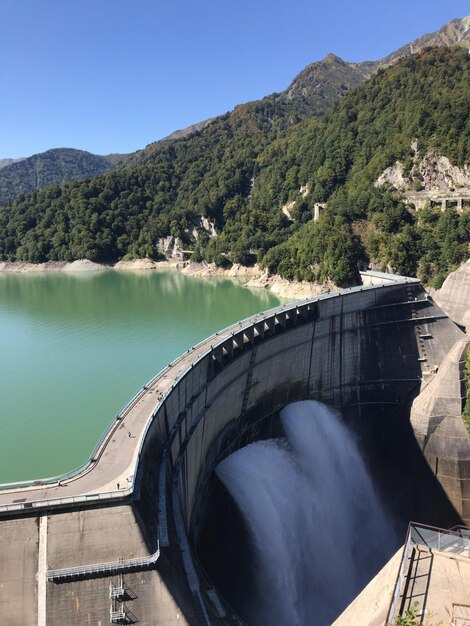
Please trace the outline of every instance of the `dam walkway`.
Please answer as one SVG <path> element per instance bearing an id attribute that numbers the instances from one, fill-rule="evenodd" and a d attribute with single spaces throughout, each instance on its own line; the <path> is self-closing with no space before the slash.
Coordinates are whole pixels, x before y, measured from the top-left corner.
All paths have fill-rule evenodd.
<path id="1" fill-rule="evenodd" d="M 208 352 L 215 341 L 224 341 L 241 328 L 237 323 L 193 347 L 173 362 L 142 388 L 118 415 L 106 431 L 85 465 L 74 472 L 53 478 L 8 485 L 0 485 L 0 514 L 18 511 L 24 511 L 86 503 L 113 500 L 121 500 L 132 495 L 135 490 L 139 488 L 138 461 L 146 433 L 154 415 L 166 396 L 177 383 L 181 376 L 191 368 L 192 364 Z M 257 315 L 244 321 L 243 327 L 249 327 L 262 316 Z M 285 310 L 280 306 L 279 311 Z"/>

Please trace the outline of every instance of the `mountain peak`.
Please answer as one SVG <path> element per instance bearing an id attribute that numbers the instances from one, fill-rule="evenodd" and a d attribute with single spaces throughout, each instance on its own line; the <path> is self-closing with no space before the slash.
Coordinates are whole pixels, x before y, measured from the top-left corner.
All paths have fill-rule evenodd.
<path id="1" fill-rule="evenodd" d="M 376 62 L 377 64 L 381 66 L 390 64 L 401 58 L 410 54 L 414 54 L 426 47 L 449 47 L 453 46 L 470 47 L 470 15 L 460 18 L 455 19 L 445 24 L 438 30 L 432 33 L 428 33 L 422 36 Z"/>
<path id="2" fill-rule="evenodd" d="M 342 59 L 338 56 L 333 53 L 329 52 L 323 59 L 323 62 L 331 63 L 335 63 L 339 61 L 339 62 L 344 63 L 344 60 Z"/>
<path id="3" fill-rule="evenodd" d="M 452 32 L 453 31 L 454 36 L 456 40 L 456 43 L 468 42 L 470 33 L 470 14 L 462 18 L 454 20 L 444 26 L 441 30 L 445 29 Z"/>

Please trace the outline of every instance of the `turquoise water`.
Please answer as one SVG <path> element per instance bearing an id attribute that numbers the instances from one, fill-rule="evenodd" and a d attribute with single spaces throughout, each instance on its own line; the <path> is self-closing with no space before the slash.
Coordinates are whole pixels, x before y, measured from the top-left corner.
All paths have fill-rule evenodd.
<path id="1" fill-rule="evenodd" d="M 85 461 L 109 422 L 143 384 L 173 359 L 197 342 L 230 323 L 279 304 L 279 299 L 264 290 L 249 290 L 228 280 L 191 278 L 176 272 L 129 272 L 106 271 L 83 273 L 0 274 L 0 482 L 18 481 L 53 475 L 72 469 Z"/>

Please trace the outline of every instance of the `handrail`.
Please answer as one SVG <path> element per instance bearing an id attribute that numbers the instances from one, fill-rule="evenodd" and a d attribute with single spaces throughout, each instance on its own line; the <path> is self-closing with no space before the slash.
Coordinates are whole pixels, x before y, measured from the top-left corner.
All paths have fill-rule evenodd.
<path id="1" fill-rule="evenodd" d="M 47 580 L 51 582 L 57 581 L 63 579 L 81 577 L 89 575 L 94 575 L 100 573 L 108 573 L 144 567 L 148 567 L 156 563 L 160 555 L 160 548 L 158 544 L 157 551 L 146 557 L 138 557 L 127 559 L 119 559 L 121 560 L 82 566 L 77 566 L 69 568 L 54 569 L 47 569 Z"/>
<path id="2" fill-rule="evenodd" d="M 219 337 L 232 331 L 232 335 L 253 327 L 258 323 L 272 318 L 281 313 L 286 313 L 309 304 L 346 295 L 350 293 L 358 293 L 363 291 L 388 289 L 408 283 L 419 284 L 419 279 L 403 277 L 392 284 L 366 285 L 361 285 L 298 300 L 269 309 L 229 325 L 197 343 L 181 355 L 177 357 L 155 375 L 141 388 L 134 395 L 112 420 L 103 433 L 88 460 L 78 467 L 61 475 L 40 479 L 35 479 L 14 483 L 0 483 L 0 491 L 21 488 L 46 486 L 61 481 L 76 477 L 87 470 L 92 464 L 97 462 L 102 452 L 98 453 L 105 440 L 109 437 L 128 411 L 156 381 L 190 353 L 195 351 L 205 345 L 209 345 L 208 349 L 198 355 L 192 363 L 174 379 L 171 385 L 164 393 L 148 416 L 146 425 L 141 435 L 130 488 L 117 493 L 111 492 L 91 496 L 85 495 L 66 498 L 55 498 L 38 502 L 36 506 L 44 507 L 53 501 L 57 504 L 63 503 L 84 502 L 95 499 L 127 497 L 133 490 L 136 473 L 146 435 L 157 413 L 175 387 L 190 370 L 227 339 L 227 337 Z M 25 508 L 24 503 L 0 506 L 0 511 L 10 511 L 21 510 Z"/>
<path id="3" fill-rule="evenodd" d="M 93 494 L 86 494 L 75 496 L 71 496 L 60 498 L 50 498 L 47 500 L 40 500 L 29 502 L 16 503 L 0 505 L 0 512 L 6 512 L 27 511 L 58 506 L 68 506 L 72 504 L 79 504 L 113 500 L 121 500 L 133 494 L 133 486 L 131 485 L 126 489 L 122 489 L 118 492 L 105 492 Z"/>
<path id="4" fill-rule="evenodd" d="M 434 532 L 446 535 L 450 535 L 458 537 L 461 537 L 461 530 L 465 530 L 470 531 L 469 527 L 462 525 L 458 525 L 453 527 L 449 529 L 445 529 L 438 527 L 421 523 L 410 522 L 410 526 L 417 529 L 420 528 L 426 530 L 434 531 Z"/>
<path id="5" fill-rule="evenodd" d="M 444 529 L 420 523 L 410 522 L 408 528 L 399 569 L 385 626 L 393 623 L 396 613 L 399 598 L 405 573 L 405 569 L 409 556 L 411 546 L 424 545 L 430 549 L 436 549 L 443 552 L 447 551 L 442 545 L 440 540 L 441 536 L 455 537 L 462 540 L 463 542 L 468 541 L 468 558 L 470 558 L 470 528 L 463 526 L 454 527 L 451 529 Z M 426 538 L 420 530 L 429 532 L 437 537 L 437 545 Z M 463 533 L 466 529 L 469 535 Z M 416 535 L 420 536 L 417 539 Z"/>
<path id="6" fill-rule="evenodd" d="M 411 547 L 411 522 L 408 527 L 406 538 L 399 569 L 391 602 L 385 626 L 393 623 L 404 577 L 406 564 L 408 560 L 410 547 Z"/>

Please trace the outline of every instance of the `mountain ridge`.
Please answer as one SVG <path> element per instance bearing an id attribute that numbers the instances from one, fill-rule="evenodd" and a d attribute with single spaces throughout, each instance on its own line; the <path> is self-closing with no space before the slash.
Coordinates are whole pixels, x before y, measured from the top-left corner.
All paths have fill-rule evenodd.
<path id="1" fill-rule="evenodd" d="M 0 169 L 0 204 L 10 201 L 18 195 L 30 193 L 53 184 L 60 184 L 64 182 L 97 175 L 108 171 L 122 162 L 125 155 L 110 155 L 106 156 L 96 155 L 89 152 L 72 148 L 53 148 L 44 152 L 35 154 L 29 157 L 14 160 Z"/>
<path id="2" fill-rule="evenodd" d="M 0 169 L 2 169 L 20 161 L 24 160 L 24 156 L 20 158 L 4 158 L 0 159 Z"/>
<path id="3" fill-rule="evenodd" d="M 308 65 L 296 75 L 286 89 L 278 93 L 271 94 L 260 100 L 239 104 L 230 112 L 198 122 L 151 143 L 145 147 L 130 154 L 96 155 L 84 159 L 82 155 L 90 153 L 72 148 L 56 148 L 1 166 L 6 159 L 0 160 L 0 204 L 11 201 L 17 195 L 31 192 L 49 185 L 101 174 L 111 169 L 134 165 L 150 157 L 157 151 L 176 141 L 205 130 L 216 120 L 230 114 L 247 118 L 255 116 L 260 118 L 259 127 L 265 132 L 295 124 L 308 118 L 322 115 L 330 106 L 348 91 L 361 85 L 376 71 L 395 62 L 399 59 L 430 45 L 470 45 L 470 15 L 452 20 L 433 33 L 425 34 L 386 56 L 375 61 L 348 62 L 331 52 L 322 59 Z M 69 163 L 62 168 L 59 159 L 51 159 L 56 163 L 49 163 L 51 171 L 44 178 L 39 174 L 34 164 L 40 161 L 49 161 L 53 151 L 67 150 L 70 156 L 75 149 L 78 157 L 76 164 Z"/>
<path id="4" fill-rule="evenodd" d="M 311 82 L 321 65 L 341 65 L 348 68 L 352 72 L 354 87 L 366 80 L 381 67 L 386 67 L 404 57 L 418 52 L 426 47 L 447 47 L 456 45 L 463 46 L 470 46 L 470 15 L 461 18 L 457 18 L 445 24 L 435 32 L 425 34 L 383 57 L 372 61 L 368 60 L 356 62 L 351 62 L 343 59 L 331 51 L 322 60 L 311 63 L 298 73 L 284 92 L 288 98 L 292 98 L 295 91 L 305 89 L 304 85 Z"/>
<path id="5" fill-rule="evenodd" d="M 152 144 L 129 159 L 124 166 L 90 179 L 49 188 L 18 200 L 0 210 L 0 259 L 36 262 L 47 260 L 72 260 L 85 257 L 98 262 L 158 256 L 163 241 L 181 239 L 185 250 L 193 249 L 193 259 L 220 264 L 261 262 L 269 271 L 291 279 L 318 280 L 332 279 L 337 285 L 357 281 L 357 264 L 369 262 L 410 274 L 419 271 L 426 281 L 440 281 L 444 272 L 460 261 L 465 251 L 469 215 L 422 213 L 417 219 L 393 190 L 373 186 L 380 174 L 400 159 L 406 173 L 411 166 L 410 147 L 418 140 L 419 150 L 434 150 L 457 166 L 470 161 L 470 58 L 463 48 L 427 48 L 430 36 L 422 36 L 420 53 L 383 63 L 365 85 L 361 83 L 372 65 L 351 64 L 356 74 L 347 73 L 351 65 L 331 53 L 295 78 L 290 90 L 237 106 L 230 112 L 211 120 L 204 128 L 175 139 Z M 449 33 L 461 42 L 467 37 L 466 22 L 459 21 L 450 27 Z M 421 215 L 428 221 L 422 226 Z"/>
<path id="6" fill-rule="evenodd" d="M 241 107 L 247 109 L 276 107 L 282 109 L 288 124 L 295 124 L 307 118 L 322 115 L 328 108 L 348 91 L 361 85 L 381 68 L 387 67 L 405 56 L 418 52 L 428 46 L 470 46 L 470 15 L 461 18 L 457 18 L 445 24 L 435 32 L 425 34 L 383 57 L 374 61 L 367 60 L 356 62 L 346 61 L 331 51 L 323 59 L 310 63 L 298 73 L 284 90 L 270 94 L 261 99 L 238 104 L 231 111 L 209 119 L 207 125 L 224 116 L 233 113 Z M 144 148 L 132 154 L 129 159 L 129 163 L 136 163 L 140 159 L 145 159 L 161 146 L 164 141 L 174 139 L 173 134 L 151 143 Z M 207 123 L 203 121 L 187 127 L 197 132 L 205 129 Z"/>

